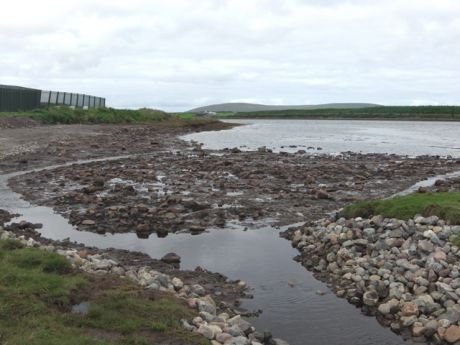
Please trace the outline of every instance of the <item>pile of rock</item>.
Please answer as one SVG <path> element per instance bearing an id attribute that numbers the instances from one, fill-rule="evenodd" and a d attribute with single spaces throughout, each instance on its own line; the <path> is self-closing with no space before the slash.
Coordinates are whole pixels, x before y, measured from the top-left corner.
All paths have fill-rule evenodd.
<path id="1" fill-rule="evenodd" d="M 374 315 L 384 324 L 390 326 L 394 332 L 417 338 L 416 340 L 437 343 L 455 343 L 460 341 L 460 249 L 452 243 L 456 234 L 460 232 L 460 226 L 451 226 L 434 216 L 426 218 L 421 216 L 405 221 L 377 216 L 370 219 L 357 218 L 353 219 L 323 219 L 313 224 L 288 233 L 293 245 L 302 253 L 297 259 L 320 277 L 326 280 L 339 297 L 344 297 L 370 315 Z"/>
<path id="2" fill-rule="evenodd" d="M 189 307 L 198 311 L 200 315 L 191 320 L 182 320 L 183 328 L 202 335 L 211 341 L 212 345 L 222 344 L 227 345 L 283 345 L 288 344 L 281 340 L 272 338 L 270 332 L 260 333 L 256 332 L 249 322 L 245 321 L 240 315 L 230 315 L 226 313 L 218 313 L 218 309 L 211 295 L 207 294 L 205 288 L 199 284 L 189 285 L 185 284 L 180 278 L 171 276 L 154 270 L 147 266 L 139 267 L 122 266 L 119 262 L 111 258 L 106 254 L 89 255 L 85 250 L 67 249 L 62 249 L 52 245 L 43 245 L 31 238 L 25 238 L 25 236 L 17 236 L 13 233 L 0 227 L 0 240 L 13 239 L 18 240 L 28 247 L 34 247 L 48 251 L 55 252 L 68 258 L 74 267 L 88 273 L 102 275 L 107 273 L 129 278 L 143 287 L 173 294 L 177 297 L 186 300 Z M 173 253 L 168 253 L 162 260 L 166 262 L 180 262 L 180 257 Z M 240 280 L 238 284 L 239 288 L 245 288 L 246 284 Z"/>

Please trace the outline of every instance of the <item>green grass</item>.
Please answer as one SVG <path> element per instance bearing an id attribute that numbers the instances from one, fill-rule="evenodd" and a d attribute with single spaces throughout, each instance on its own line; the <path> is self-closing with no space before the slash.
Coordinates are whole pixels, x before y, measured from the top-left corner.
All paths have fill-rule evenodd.
<path id="1" fill-rule="evenodd" d="M 68 107 L 51 107 L 49 108 L 42 108 L 26 112 L 0 113 L 1 117 L 27 117 L 44 124 L 92 124 L 105 123 L 110 124 L 133 123 L 144 123 L 159 122 L 169 120 L 172 116 L 162 111 L 149 109 L 130 110 L 126 109 L 100 108 L 94 109 L 72 109 Z"/>
<path id="2" fill-rule="evenodd" d="M 63 257 L 59 255 L 21 246 L 17 241 L 0 241 L 0 343 L 4 345 L 88 345 L 131 344 L 135 345 L 148 344 L 209 344 L 206 339 L 182 330 L 179 319 L 193 317 L 192 312 L 182 302 L 169 295 L 161 294 L 146 290 L 126 280 L 111 276 L 98 277 L 72 271 L 69 262 Z M 83 301 L 90 303 L 87 315 L 70 313 L 72 305 Z"/>
<path id="3" fill-rule="evenodd" d="M 170 114 L 159 110 L 145 109 L 132 110 L 107 108 L 89 109 L 85 110 L 81 109 L 72 109 L 68 107 L 53 107 L 49 108 L 43 108 L 26 112 L 20 112 L 8 113 L 0 112 L 0 117 L 26 117 L 43 124 L 141 124 L 152 124 L 175 128 L 176 127 L 195 127 L 197 128 L 215 124 L 219 121 L 211 118 L 198 118 L 189 112 L 184 115 L 176 114 Z"/>
<path id="4" fill-rule="evenodd" d="M 185 112 L 183 113 L 178 113 L 173 115 L 176 115 L 178 118 L 183 119 L 190 119 L 197 118 L 196 115 L 196 113 L 190 112 Z M 236 113 L 232 112 L 217 112 L 217 118 L 224 118 L 233 116 Z"/>
<path id="5" fill-rule="evenodd" d="M 195 118 L 195 113 L 185 112 L 184 113 L 180 113 L 174 114 L 180 119 L 190 119 Z"/>
<path id="6" fill-rule="evenodd" d="M 322 109 L 292 110 L 261 111 L 251 112 L 241 112 L 226 116 L 229 118 L 259 118 L 314 119 L 372 119 L 376 120 L 380 119 L 399 120 L 433 120 L 456 121 L 460 121 L 460 106 L 379 106 L 370 108 Z"/>
<path id="7" fill-rule="evenodd" d="M 460 192 L 445 192 L 441 193 L 419 193 L 397 198 L 380 200 L 362 201 L 345 207 L 341 213 L 345 218 L 364 217 L 369 217 L 375 215 L 381 215 L 388 218 L 396 218 L 406 220 L 412 218 L 417 214 L 425 216 L 430 216 L 435 215 L 445 220 L 451 224 L 460 224 Z"/>

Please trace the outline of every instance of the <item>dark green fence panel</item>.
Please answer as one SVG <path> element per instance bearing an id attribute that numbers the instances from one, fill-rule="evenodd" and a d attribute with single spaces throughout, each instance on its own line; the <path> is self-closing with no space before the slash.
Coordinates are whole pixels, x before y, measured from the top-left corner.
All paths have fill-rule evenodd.
<path id="1" fill-rule="evenodd" d="M 40 107 L 40 102 L 41 92 L 40 90 L 18 87 L 12 86 L 0 85 L 0 112 L 10 112 L 25 111 L 35 109 Z"/>
<path id="2" fill-rule="evenodd" d="M 48 91 L 5 85 L 0 85 L 0 112 L 13 112 L 33 110 L 41 107 L 58 106 L 69 106 L 79 108 L 94 108 L 105 107 L 105 98 L 98 97 L 81 94 L 62 92 Z"/>
<path id="3" fill-rule="evenodd" d="M 70 93 L 66 92 L 46 91 L 41 91 L 41 105 L 45 107 L 54 106 L 70 106 L 78 108 L 101 108 L 105 107 L 105 99 L 103 98 L 82 94 Z"/>

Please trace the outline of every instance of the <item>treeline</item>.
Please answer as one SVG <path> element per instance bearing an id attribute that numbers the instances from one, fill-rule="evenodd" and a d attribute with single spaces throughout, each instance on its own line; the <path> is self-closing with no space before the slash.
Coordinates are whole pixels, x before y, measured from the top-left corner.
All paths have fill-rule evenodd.
<path id="1" fill-rule="evenodd" d="M 241 112 L 225 117 L 240 118 L 294 118 L 317 119 L 381 119 L 404 120 L 435 120 L 460 121 L 460 106 L 377 106 L 377 107 L 346 109 L 326 109 L 304 110 L 284 110 L 268 111 L 246 112 Z"/>

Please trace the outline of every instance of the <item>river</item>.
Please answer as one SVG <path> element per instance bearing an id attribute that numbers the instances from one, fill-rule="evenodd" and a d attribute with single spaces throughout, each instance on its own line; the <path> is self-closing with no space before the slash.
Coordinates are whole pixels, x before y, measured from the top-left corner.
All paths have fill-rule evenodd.
<path id="1" fill-rule="evenodd" d="M 265 146 L 275 151 L 295 152 L 301 149 L 311 153 L 327 153 L 334 154 L 346 151 L 369 153 L 390 153 L 413 156 L 422 155 L 434 155 L 460 157 L 460 122 L 386 121 L 367 121 L 355 120 L 351 121 L 339 120 L 231 120 L 231 122 L 244 125 L 223 131 L 194 133 L 183 137 L 187 140 L 193 140 L 204 144 L 204 148 L 208 149 L 239 148 L 243 150 L 254 150 L 260 147 Z"/>

